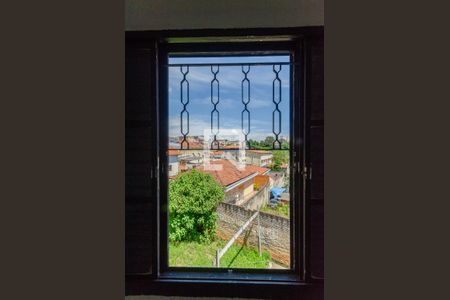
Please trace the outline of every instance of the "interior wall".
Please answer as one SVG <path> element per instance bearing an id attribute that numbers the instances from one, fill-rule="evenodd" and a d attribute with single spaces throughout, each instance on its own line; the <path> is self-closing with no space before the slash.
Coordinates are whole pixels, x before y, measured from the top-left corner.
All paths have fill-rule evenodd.
<path id="1" fill-rule="evenodd" d="M 269 27 L 292 27 L 324 25 L 324 0 L 318 0 L 219 0 L 139 0 L 125 0 L 125 30 L 145 30 L 184 29 L 219 28 L 246 28 Z"/>
<path id="2" fill-rule="evenodd" d="M 229 28 L 287 27 L 316 26 L 324 25 L 324 4 L 322 0 L 195 0 L 125 0 L 125 30 L 130 31 L 180 29 Z M 170 300 L 195 299 L 186 297 L 149 296 L 126 296 L 125 300 Z M 211 298 L 205 297 L 204 299 L 227 299 L 231 298 Z M 240 298 L 232 298 L 238 300 Z"/>

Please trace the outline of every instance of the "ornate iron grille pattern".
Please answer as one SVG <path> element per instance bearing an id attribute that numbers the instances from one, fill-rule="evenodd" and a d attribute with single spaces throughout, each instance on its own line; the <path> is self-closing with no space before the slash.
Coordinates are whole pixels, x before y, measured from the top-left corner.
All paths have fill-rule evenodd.
<path id="1" fill-rule="evenodd" d="M 278 65 L 279 69 L 277 71 L 276 65 L 273 65 L 273 71 L 275 74 L 275 78 L 272 85 L 273 95 L 273 103 L 275 104 L 275 108 L 273 112 L 272 121 L 272 129 L 275 136 L 275 140 L 273 142 L 273 149 L 281 149 L 281 143 L 279 140 L 279 136 L 281 132 L 281 112 L 279 109 L 279 105 L 281 102 L 282 97 L 281 90 L 281 80 L 279 77 L 279 73 L 283 67 L 280 65 Z M 278 125 L 276 129 L 276 119 L 278 119 Z"/>
<path id="2" fill-rule="evenodd" d="M 211 132 L 213 136 L 213 140 L 211 143 L 211 149 L 219 149 L 219 143 L 217 140 L 217 135 L 219 134 L 219 130 L 220 126 L 219 123 L 219 119 L 220 115 L 218 110 L 217 109 L 217 104 L 218 106 L 220 100 L 219 89 L 220 87 L 219 82 L 217 78 L 217 74 L 219 73 L 219 66 L 217 66 L 217 70 L 215 71 L 214 72 L 213 65 L 211 65 L 211 73 L 213 74 L 213 78 L 211 81 L 211 102 L 213 105 L 213 109 L 211 112 Z M 216 121 L 217 125 L 218 126 L 214 127 L 214 119 L 218 120 Z M 216 96 L 215 98 L 214 91 L 216 91 Z"/>
<path id="3" fill-rule="evenodd" d="M 180 100 L 183 105 L 183 109 L 180 113 L 180 130 L 183 137 L 183 138 L 180 145 L 181 149 L 185 149 L 183 145 L 187 145 L 187 149 L 189 149 L 189 143 L 187 140 L 187 136 L 189 133 L 189 111 L 187 110 L 187 106 L 189 103 L 189 82 L 186 78 L 186 77 L 189 72 L 189 66 L 185 66 L 187 67 L 186 71 L 183 71 L 183 66 L 180 66 L 180 72 L 182 73 L 183 77 L 183 78 L 180 83 Z M 186 115 L 187 123 L 187 128 L 185 128 L 184 123 L 184 119 Z M 186 87 L 186 95 L 184 92 L 184 87 Z"/>
<path id="4" fill-rule="evenodd" d="M 248 135 L 250 132 L 250 112 L 247 107 L 247 106 L 250 102 L 250 82 L 247 76 L 250 71 L 250 65 L 247 65 L 248 68 L 246 72 L 243 65 L 241 68 L 243 75 L 244 73 L 244 78 L 241 82 L 241 95 L 242 103 L 244 104 L 244 108 L 241 113 L 241 125 L 242 133 L 244 134 L 245 138 L 245 144 L 247 149 L 251 147 L 250 146 L 248 142 Z M 247 128 L 244 127 L 244 115 L 246 116 L 247 122 Z M 247 90 L 247 94 L 246 96 L 244 92 L 246 86 Z"/>
<path id="5" fill-rule="evenodd" d="M 251 66 L 272 66 L 275 77 L 272 83 L 272 101 L 275 107 L 272 113 L 272 132 L 274 135 L 274 140 L 272 144 L 272 149 L 282 149 L 279 138 L 282 131 L 282 113 L 279 107 L 282 99 L 282 81 L 280 77 L 280 73 L 282 69 L 282 65 L 293 65 L 289 63 L 282 62 L 278 63 L 268 62 L 263 62 L 259 63 L 228 63 L 210 64 L 206 63 L 188 64 L 172 64 L 167 67 L 180 67 L 180 71 L 183 77 L 180 83 L 180 101 L 183 107 L 180 113 L 180 130 L 182 137 L 180 144 L 182 150 L 189 150 L 189 143 L 187 138 L 189 133 L 189 113 L 187 106 L 190 100 L 189 95 L 189 82 L 187 78 L 189 71 L 189 66 L 200 67 L 205 67 L 209 66 L 213 77 L 210 83 L 211 93 L 211 102 L 213 106 L 211 113 L 211 132 L 213 136 L 213 140 L 211 144 L 211 150 L 216 150 L 221 148 L 217 139 L 220 129 L 220 113 L 217 107 L 220 101 L 220 83 L 217 77 L 221 66 L 241 66 L 241 70 L 244 76 L 241 82 L 241 100 L 244 108 L 241 112 L 241 129 L 245 139 L 246 148 L 251 149 L 248 139 L 251 126 L 251 113 L 248 107 L 251 98 L 250 95 L 251 83 L 248 77 Z"/>

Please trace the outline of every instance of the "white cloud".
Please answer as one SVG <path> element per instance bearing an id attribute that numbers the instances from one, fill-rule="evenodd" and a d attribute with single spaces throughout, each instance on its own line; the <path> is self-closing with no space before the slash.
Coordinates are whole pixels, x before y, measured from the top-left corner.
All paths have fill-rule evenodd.
<path id="1" fill-rule="evenodd" d="M 240 92 L 241 82 L 244 77 L 239 68 L 235 67 L 222 67 L 217 75 L 221 87 L 238 89 Z M 252 90 L 256 87 L 266 86 L 271 88 L 275 75 L 271 70 L 267 68 L 263 70 L 256 69 L 252 69 L 247 78 L 250 80 Z M 209 88 L 211 81 L 214 78 L 208 67 L 191 67 L 186 77 L 190 84 L 191 85 L 203 85 L 207 84 Z M 170 68 L 169 75 L 169 82 L 179 86 L 180 82 L 183 78 L 178 68 Z M 282 82 L 282 87 L 285 88 L 289 87 L 289 76 L 288 72 L 280 73 L 280 78 Z"/>
<path id="2" fill-rule="evenodd" d="M 273 135 L 271 131 L 272 123 L 272 114 L 265 117 L 258 116 L 256 120 L 253 110 L 274 107 L 272 100 L 272 83 L 275 75 L 270 67 L 264 69 L 253 66 L 248 76 L 251 82 L 251 98 L 248 108 L 252 113 L 250 138 L 255 139 L 264 139 L 266 136 Z M 228 110 L 228 115 L 236 113 L 231 117 L 226 117 L 221 114 L 220 125 L 221 128 L 236 128 L 241 129 L 241 111 L 244 106 L 241 101 L 241 82 L 243 75 L 239 67 L 222 67 L 217 77 L 220 83 L 220 92 L 221 98 L 217 108 L 220 111 Z M 195 108 L 198 105 L 205 106 L 209 110 L 212 106 L 209 95 L 210 91 L 210 84 L 213 77 L 208 67 L 197 68 L 192 66 L 187 76 L 190 84 L 190 99 Z M 190 114 L 190 130 L 189 135 L 202 135 L 205 128 L 210 128 L 210 110 L 202 116 L 201 111 L 192 110 L 198 114 L 196 115 Z M 177 110 L 179 105 L 180 81 L 183 78 L 178 68 L 171 68 L 169 75 L 169 97 L 177 103 Z M 169 122 L 169 132 L 170 136 L 180 136 L 180 117 L 178 112 L 176 116 L 170 117 Z M 288 102 L 289 93 L 285 90 L 289 85 L 289 79 L 287 69 L 283 68 L 281 75 L 283 91 L 282 98 L 283 104 Z"/>

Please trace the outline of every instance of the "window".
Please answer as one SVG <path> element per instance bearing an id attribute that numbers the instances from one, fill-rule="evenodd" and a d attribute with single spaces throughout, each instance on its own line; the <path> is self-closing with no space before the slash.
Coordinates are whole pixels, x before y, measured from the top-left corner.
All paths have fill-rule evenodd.
<path id="1" fill-rule="evenodd" d="M 230 291 L 239 286 L 250 286 L 249 295 L 261 295 L 254 283 L 265 286 L 267 291 L 287 286 L 297 289 L 302 286 L 313 286 L 319 279 L 311 273 L 311 218 L 309 214 L 310 184 L 310 129 L 312 124 L 308 100 L 311 95 L 312 66 L 311 45 L 322 39 L 320 29 L 282 29 L 265 31 L 228 31 L 229 35 L 218 32 L 195 32 L 193 36 L 165 32 L 128 34 L 127 51 L 127 175 L 127 265 L 127 293 L 163 293 L 162 285 L 176 282 L 186 287 L 194 284 L 215 287 L 233 283 Z M 205 184 L 192 186 L 207 196 L 201 199 L 206 201 L 215 195 L 213 209 L 187 210 L 189 213 L 199 213 L 191 218 L 181 215 L 187 195 L 185 185 L 205 180 Z M 276 241 L 279 236 L 275 231 L 280 227 L 286 229 L 284 239 Z M 220 214 L 217 218 L 205 219 L 204 211 Z M 239 251 L 246 254 L 246 259 L 239 261 Z M 150 174 L 139 184 L 141 174 Z M 289 220 L 280 225 L 273 220 Z M 207 235 L 209 229 L 218 235 Z M 205 222 L 216 226 L 203 226 Z M 272 268 L 275 263 L 282 268 Z M 210 295 L 218 295 L 211 289 Z M 273 224 L 261 217 L 266 216 Z"/>
<path id="2" fill-rule="evenodd" d="M 218 56 L 212 51 L 209 57 L 205 52 L 200 56 L 176 52 L 168 53 L 168 114 L 169 192 L 167 197 L 169 210 L 169 236 L 168 267 L 214 267 L 232 269 L 291 269 L 291 199 L 296 199 L 296 195 L 290 196 L 288 191 L 289 183 L 286 170 L 290 164 L 291 118 L 291 54 L 288 49 L 284 53 L 280 51 L 261 55 L 256 52 L 229 52 Z M 178 172 L 172 172 L 171 166 L 175 160 L 180 165 Z M 276 157 L 275 164 L 269 164 L 270 157 Z"/>
<path id="3" fill-rule="evenodd" d="M 160 100 L 160 132 L 160 162 L 166 166 L 170 152 L 179 151 L 179 174 L 160 172 L 160 205 L 165 208 L 160 217 L 160 271 L 165 272 L 176 272 L 188 268 L 192 276 L 206 272 L 214 272 L 218 276 L 232 272 L 238 277 L 251 272 L 255 275 L 284 274 L 291 278 L 300 278 L 301 263 L 303 254 L 301 250 L 302 236 L 291 233 L 301 231 L 302 182 L 297 171 L 290 178 L 281 167 L 301 166 L 301 148 L 290 147 L 290 142 L 302 141 L 302 132 L 292 124 L 294 119 L 301 121 L 301 100 L 290 81 L 298 80 L 294 74 L 295 65 L 300 68 L 294 43 L 288 42 L 219 44 L 209 43 L 169 43 L 161 45 L 160 58 L 163 62 L 160 67 L 160 90 L 164 92 Z M 267 166 L 267 159 L 276 156 L 278 165 Z M 221 151 L 222 158 L 211 157 L 216 151 Z M 283 193 L 291 187 L 291 193 Z"/>

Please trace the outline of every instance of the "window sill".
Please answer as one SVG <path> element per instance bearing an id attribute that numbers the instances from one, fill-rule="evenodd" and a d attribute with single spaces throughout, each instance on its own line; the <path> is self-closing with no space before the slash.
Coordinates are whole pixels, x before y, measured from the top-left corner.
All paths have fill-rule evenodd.
<path id="1" fill-rule="evenodd" d="M 316 299 L 317 295 L 323 292 L 323 282 L 314 282 L 308 283 L 295 280 L 295 276 L 284 274 L 286 281 L 275 275 L 266 276 L 265 280 L 261 278 L 257 279 L 252 273 L 252 279 L 222 278 L 217 278 L 199 279 L 197 272 L 196 277 L 188 277 L 187 271 L 184 278 L 177 272 L 179 278 L 169 277 L 169 272 L 157 279 L 149 275 L 134 275 L 126 276 L 126 295 L 153 295 L 176 296 L 203 297 L 229 297 L 252 298 L 271 298 L 282 299 L 283 297 L 301 299 Z"/>
<path id="2" fill-rule="evenodd" d="M 273 283 L 280 282 L 293 282 L 297 283 L 301 282 L 301 278 L 297 275 L 291 273 L 291 272 L 283 270 L 270 270 L 270 273 L 259 273 L 260 270 L 240 271 L 235 269 L 231 269 L 227 271 L 223 269 L 215 270 L 210 270 L 208 269 L 203 272 L 181 271 L 173 271 L 171 270 L 160 274 L 159 279 L 164 280 L 205 280 L 227 282 L 264 282 L 264 281 Z"/>

